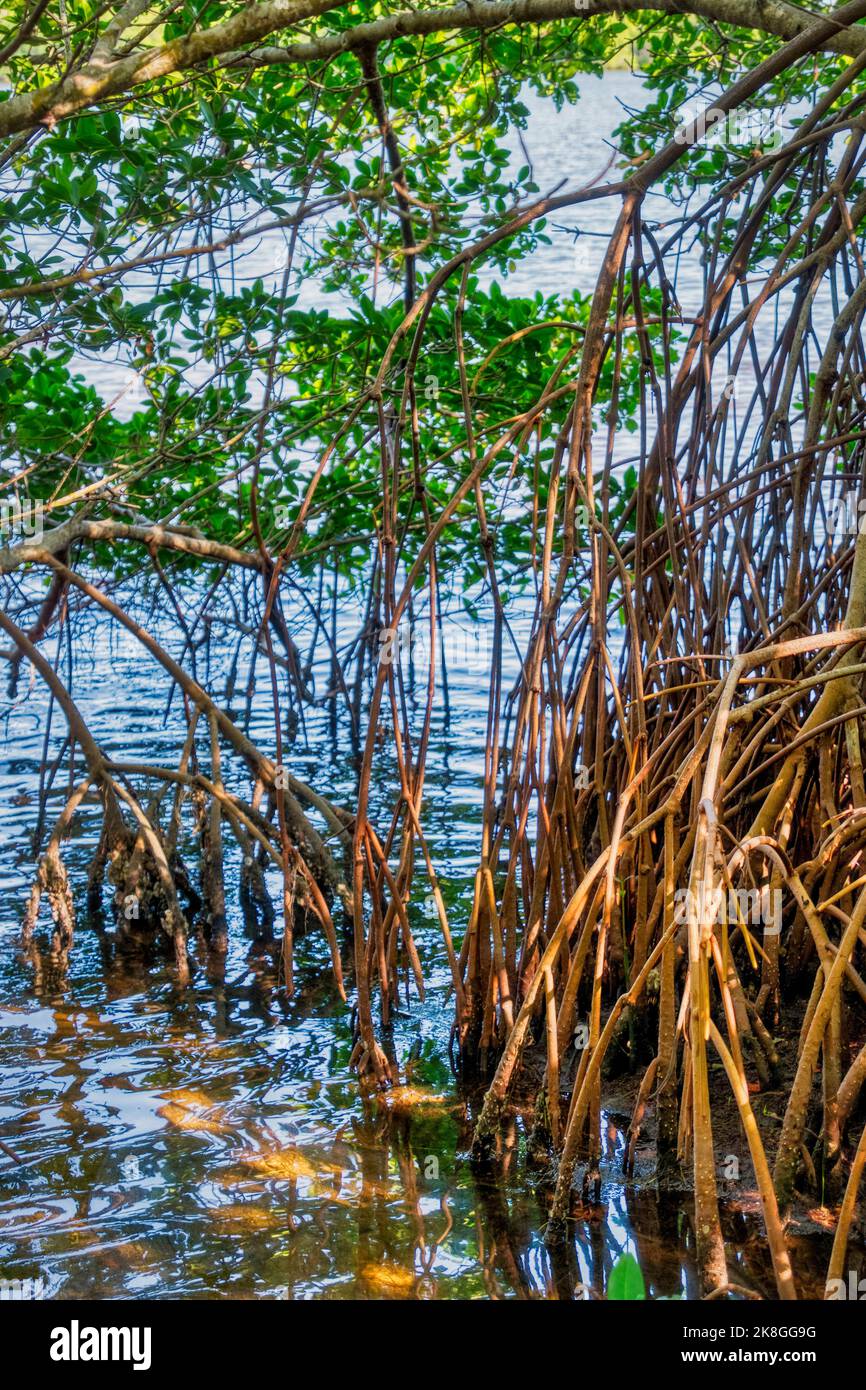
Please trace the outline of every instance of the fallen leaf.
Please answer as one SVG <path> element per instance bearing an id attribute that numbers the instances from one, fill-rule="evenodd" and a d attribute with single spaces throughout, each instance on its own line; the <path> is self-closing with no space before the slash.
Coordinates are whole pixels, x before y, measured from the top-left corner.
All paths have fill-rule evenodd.
<path id="1" fill-rule="evenodd" d="M 247 1154 L 241 1156 L 240 1162 L 265 1178 L 287 1181 L 303 1178 L 311 1180 L 317 1178 L 323 1172 L 336 1172 L 341 1171 L 332 1165 L 321 1165 L 317 1168 L 298 1150 L 289 1148 L 270 1152 Z"/>
<path id="2" fill-rule="evenodd" d="M 439 1108 L 447 1106 L 452 1102 L 448 1096 L 408 1085 L 394 1087 L 389 1090 L 377 1094 L 377 1101 L 386 1108 L 397 1111 L 435 1107 Z"/>
<path id="3" fill-rule="evenodd" d="M 229 1127 L 217 1117 L 219 1111 L 202 1091 L 179 1090 L 164 1093 L 169 1101 L 156 1112 L 176 1128 L 216 1134 L 224 1134 L 228 1132 Z"/>
<path id="4" fill-rule="evenodd" d="M 255 1204 L 240 1202 L 208 1210 L 209 1215 L 215 1224 L 239 1231 L 250 1231 L 271 1229 L 279 1222 L 276 1215 Z"/>
<path id="5" fill-rule="evenodd" d="M 368 1264 L 361 1269 L 361 1278 L 367 1283 L 387 1293 L 398 1296 L 408 1294 L 414 1287 L 416 1282 L 414 1273 L 396 1265 L 385 1263 L 379 1264 Z"/>

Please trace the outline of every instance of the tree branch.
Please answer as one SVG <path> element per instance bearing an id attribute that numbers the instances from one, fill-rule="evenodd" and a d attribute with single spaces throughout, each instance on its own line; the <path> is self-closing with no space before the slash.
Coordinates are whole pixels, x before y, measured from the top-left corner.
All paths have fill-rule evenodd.
<path id="1" fill-rule="evenodd" d="M 678 16 L 691 15 L 739 27 L 758 30 L 790 41 L 822 17 L 781 0 L 657 0 L 588 0 L 587 8 L 576 9 L 574 0 L 463 0 L 462 4 L 440 9 L 409 10 L 386 16 L 338 33 L 282 48 L 272 47 L 227 56 L 225 66 L 251 67 L 322 62 L 349 51 L 356 51 L 398 38 L 472 29 L 489 30 L 508 24 L 540 23 L 565 19 L 584 20 L 594 15 L 657 12 Z M 829 34 L 822 47 L 853 57 L 866 50 L 866 31 L 855 30 L 840 24 L 838 32 Z"/>
<path id="2" fill-rule="evenodd" d="M 0 102 L 0 137 L 55 123 L 79 111 L 171 73 L 187 71 L 222 57 L 228 67 L 324 61 L 343 52 L 405 36 L 496 28 L 506 24 L 535 24 L 559 20 L 584 20 L 598 14 L 658 12 L 679 16 L 689 14 L 791 40 L 813 25 L 817 16 L 783 0 L 588 0 L 587 8 L 576 11 L 574 0 L 465 0 L 462 5 L 402 12 L 289 47 L 243 51 L 270 35 L 340 8 L 341 0 L 271 0 L 248 6 L 227 21 L 155 48 L 112 60 L 99 44 L 88 62 L 56 83 Z M 844 19 L 822 39 L 822 48 L 855 57 L 866 49 L 866 31 L 848 28 Z"/>
<path id="3" fill-rule="evenodd" d="M 33 539 L 14 546 L 0 547 L 0 574 L 8 573 L 28 563 L 44 563 L 46 552 L 52 556 L 64 554 L 75 540 L 84 539 L 96 541 L 133 540 L 152 547 L 169 549 L 250 569 L 262 569 L 262 559 L 257 553 L 248 552 L 190 533 L 188 528 L 173 529 L 149 523 L 129 524 L 111 521 L 92 521 L 75 518 L 44 533 L 41 539 Z"/>

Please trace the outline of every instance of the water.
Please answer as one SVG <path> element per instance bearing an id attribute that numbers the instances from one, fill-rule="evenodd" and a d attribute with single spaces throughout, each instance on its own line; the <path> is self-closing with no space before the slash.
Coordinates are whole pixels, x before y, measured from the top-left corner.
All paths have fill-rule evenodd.
<path id="1" fill-rule="evenodd" d="M 55 708 L 45 753 L 48 700 L 24 668 L 16 703 L 0 727 L 0 1133 L 24 1160 L 19 1167 L 0 1152 L 0 1278 L 40 1278 L 51 1297 L 489 1298 L 572 1297 L 581 1284 L 602 1292 L 612 1263 L 625 1249 L 638 1255 L 651 1296 L 696 1295 L 687 1199 L 660 1199 L 639 1162 L 637 1183 L 626 1187 L 620 1174 L 627 1115 L 606 1115 L 602 1201 L 579 1215 L 569 1253 L 553 1262 L 543 1242 L 547 1194 L 522 1162 L 526 1118 L 519 1114 L 506 1137 L 510 1157 L 495 1180 L 480 1180 L 469 1166 L 473 1100 L 459 1094 L 446 1059 L 452 1011 L 438 929 L 418 902 L 410 910 L 430 989 L 423 1005 L 413 996 L 386 1041 L 401 1065 L 400 1086 L 390 1096 L 364 1097 L 350 1068 L 351 1018 L 332 986 L 325 945 L 314 933 L 297 942 L 297 993 L 290 1001 L 282 988 L 278 946 L 245 938 L 237 900 L 237 854 L 227 855 L 230 948 L 223 970 L 196 955 L 191 988 L 178 991 L 164 955 L 122 945 L 109 922 L 102 931 L 81 913 L 67 974 L 60 975 L 43 952 L 41 973 L 18 950 L 20 918 L 32 871 L 40 769 L 62 755 L 63 721 Z M 458 656 L 449 666 L 452 720 L 435 715 L 423 818 L 458 934 L 467 922 L 477 855 L 486 700 L 485 663 Z M 72 684 L 80 709 L 110 756 L 175 765 L 184 736 L 178 701 L 164 719 L 165 682 L 132 642 L 101 621 L 76 642 Z M 589 80 L 582 105 L 555 118 L 537 112 L 526 138 L 542 190 L 566 174 L 585 180 L 603 169 L 622 101 L 640 104 L 640 80 L 620 73 Z M 573 231 L 609 232 L 616 208 L 596 202 L 561 218 L 561 229 L 508 282 L 514 293 L 591 288 L 604 240 L 586 235 L 575 258 Z M 293 771 L 348 808 L 354 803 L 355 770 L 344 748 L 333 748 L 325 715 L 314 711 L 287 758 Z M 731 1278 L 769 1295 L 773 1285 L 757 1223 L 732 1217 L 727 1223 Z M 79 887 L 99 832 L 96 807 L 85 803 L 63 858 Z M 250 734 L 272 753 L 273 716 L 261 677 L 251 716 Z M 800 1278 L 826 1267 L 829 1237 L 797 1255 Z M 682 302 L 701 295 L 700 269 L 683 261 L 678 288 Z M 61 807 L 69 769 L 62 763 L 48 795 L 48 825 Z M 211 677 L 217 690 L 230 653 L 214 630 Z M 392 786 L 381 773 L 371 808 L 373 822 L 388 807 Z M 265 245 L 246 264 L 251 278 L 262 272 L 273 252 Z M 99 387 L 111 398 L 119 383 L 102 369 Z M 456 602 L 448 605 L 447 628 L 459 631 Z M 301 612 L 292 629 L 304 648 Z"/>
<path id="2" fill-rule="evenodd" d="M 528 1115 L 519 1114 L 505 1138 L 510 1155 L 502 1173 L 483 1181 L 470 1168 L 473 1100 L 459 1094 L 446 1059 L 452 1011 L 438 930 L 418 902 L 410 910 L 430 989 L 423 1005 L 413 996 L 385 1040 L 400 1065 L 400 1086 L 386 1096 L 364 1096 L 350 1067 L 351 1016 L 334 991 L 324 943 L 313 933 L 297 941 L 298 989 L 290 1001 L 282 987 L 278 944 L 246 938 L 237 902 L 238 853 L 226 852 L 231 946 L 223 969 L 195 950 L 192 986 L 179 990 L 165 954 L 120 943 L 109 917 L 101 930 L 81 913 L 67 973 L 59 974 L 43 948 L 37 972 L 18 950 L 19 918 L 33 867 L 32 842 L 47 704 L 41 685 L 32 686 L 6 720 L 0 750 L 0 838 L 4 844 L 0 941 L 0 1136 L 15 1147 L 21 1167 L 0 1152 L 0 1278 L 38 1278 L 52 1297 L 488 1298 L 571 1297 L 580 1284 L 601 1291 L 616 1255 L 629 1249 L 639 1257 L 652 1296 L 696 1295 L 687 1199 L 660 1199 L 639 1161 L 637 1184 L 625 1186 L 620 1172 L 628 1115 L 606 1115 L 603 1199 L 579 1218 L 569 1256 L 553 1264 L 542 1239 L 548 1195 L 522 1161 Z M 477 752 L 484 738 L 485 682 L 467 658 L 451 666 L 452 719 L 435 721 L 423 818 L 454 924 L 462 930 L 469 913 L 482 791 Z M 100 625 L 92 644 L 80 643 L 71 681 L 77 703 L 111 757 L 176 763 L 184 737 L 179 704 L 163 722 L 165 687 L 155 667 L 125 638 Z M 290 766 L 335 800 L 351 806 L 355 773 L 346 752 L 334 754 L 324 715 L 314 714 L 292 751 Z M 730 1264 L 739 1282 L 772 1293 L 765 1245 L 742 1217 L 730 1229 Z M 79 889 L 99 831 L 96 807 L 86 803 L 63 859 Z M 273 722 L 263 679 L 252 707 L 250 733 L 269 749 Z M 215 640 L 209 675 L 218 691 L 228 653 Z M 48 763 L 60 752 L 63 729 L 54 711 Z M 49 826 L 62 801 L 63 770 L 49 798 Z M 385 813 L 388 787 L 376 785 L 372 814 Z M 241 786 L 240 770 L 227 761 L 226 783 Z M 828 1251 L 815 1248 L 815 1278 Z M 44 946 L 50 926 L 44 914 L 38 936 Z"/>

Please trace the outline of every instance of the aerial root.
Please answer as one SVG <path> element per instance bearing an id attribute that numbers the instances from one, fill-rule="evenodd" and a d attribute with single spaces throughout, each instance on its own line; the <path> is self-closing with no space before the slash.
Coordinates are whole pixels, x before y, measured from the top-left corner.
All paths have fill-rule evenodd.
<path id="1" fill-rule="evenodd" d="M 37 921 L 43 895 L 47 898 L 55 928 L 52 944 L 54 952 L 67 952 L 72 945 L 75 927 L 75 909 L 67 874 L 60 855 L 60 845 L 78 807 L 91 787 L 91 778 L 86 778 L 73 790 L 54 826 L 44 853 L 39 863 L 22 922 L 22 945 L 29 948 Z"/>
<path id="2" fill-rule="evenodd" d="M 52 950 L 56 953 L 67 952 L 72 945 L 75 926 L 75 912 L 68 877 L 56 846 L 49 846 L 40 862 L 31 891 L 22 926 L 22 940 L 25 947 L 30 944 L 43 895 L 47 900 L 55 927 L 52 942 Z"/>
<path id="3" fill-rule="evenodd" d="M 373 1081 L 379 1089 L 385 1089 L 394 1078 L 390 1062 L 378 1043 L 371 1043 L 358 1036 L 349 1061 L 349 1067 L 356 1070 L 360 1078 Z"/>

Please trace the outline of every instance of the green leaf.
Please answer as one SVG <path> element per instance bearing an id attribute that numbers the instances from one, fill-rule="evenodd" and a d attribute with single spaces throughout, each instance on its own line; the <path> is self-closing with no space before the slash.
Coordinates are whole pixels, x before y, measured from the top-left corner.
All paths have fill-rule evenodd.
<path id="1" fill-rule="evenodd" d="M 644 1282 L 640 1267 L 632 1254 L 626 1252 L 617 1259 L 610 1273 L 607 1289 L 607 1299 L 615 1301 L 640 1301 L 646 1298 Z"/>

